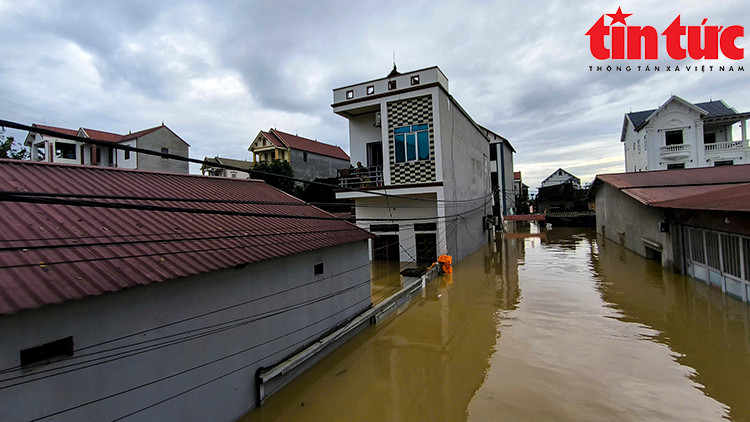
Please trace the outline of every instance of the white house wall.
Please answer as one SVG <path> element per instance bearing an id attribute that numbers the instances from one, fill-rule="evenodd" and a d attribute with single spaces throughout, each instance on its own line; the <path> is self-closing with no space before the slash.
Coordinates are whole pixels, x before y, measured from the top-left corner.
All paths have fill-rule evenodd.
<path id="1" fill-rule="evenodd" d="M 259 367 L 272 365 L 371 305 L 367 241 L 360 241 L 291 256 L 125 290 L 0 317 L 0 368 L 19 368 L 19 351 L 73 335 L 76 357 L 30 369 L 15 369 L 2 375 L 1 380 L 19 376 L 21 382 L 45 375 L 42 371 L 78 363 L 90 362 L 73 368 L 72 372 L 11 387 L 14 381 L 0 382 L 0 421 L 30 420 L 112 395 L 116 396 L 56 415 L 54 421 L 113 420 L 178 394 L 175 398 L 133 415 L 132 421 L 234 421 L 255 405 L 256 391 L 255 374 Z M 182 337 L 166 337 L 179 333 L 206 334 L 212 325 L 224 323 L 225 330 L 183 342 L 165 343 Z M 145 346 L 143 353 L 100 360 L 97 365 L 91 360 L 115 353 L 133 351 Z M 324 275 L 314 276 L 314 265 L 324 263 Z M 297 307 L 292 312 L 282 312 L 289 307 Z M 335 294 L 332 298 L 320 299 L 328 294 Z M 123 347 L 111 353 L 104 350 Z"/>
<path id="2" fill-rule="evenodd" d="M 374 126 L 375 118 L 375 112 L 355 116 L 349 119 L 349 129 L 350 151 L 351 163 L 355 164 L 360 161 L 363 165 L 367 166 L 367 144 L 373 142 L 383 142 L 382 128 Z M 387 157 L 387 147 L 383 152 L 383 158 Z"/>
<path id="3" fill-rule="evenodd" d="M 399 224 L 399 232 L 379 232 L 375 235 L 398 235 L 401 246 L 400 253 L 400 262 L 407 262 L 413 261 L 417 258 L 414 224 L 425 223 L 437 223 L 437 255 L 448 253 L 446 246 L 445 232 L 444 227 L 445 221 L 437 218 L 442 214 L 442 203 L 436 200 L 442 197 L 441 192 L 431 194 L 422 194 L 412 195 L 416 200 L 393 197 L 386 198 L 382 196 L 356 199 L 356 215 L 358 219 L 376 219 L 393 218 L 393 221 L 358 221 L 358 226 L 368 230 L 374 225 Z M 372 240 L 370 246 L 372 250 Z"/>
<path id="4" fill-rule="evenodd" d="M 439 144 L 442 152 L 442 170 L 445 198 L 445 216 L 461 215 L 461 217 L 446 218 L 446 226 L 448 249 L 453 256 L 455 263 L 485 244 L 487 240 L 487 233 L 483 227 L 483 216 L 491 214 L 491 189 L 489 173 L 489 141 L 469 119 L 454 105 L 442 90 L 438 95 L 438 101 L 440 124 Z"/>
<path id="5" fill-rule="evenodd" d="M 134 152 L 130 152 L 130 158 L 126 160 L 125 157 L 125 150 L 114 150 L 117 156 L 116 161 L 118 169 L 119 168 L 134 169 L 138 168 L 137 163 L 137 158 L 138 154 Z M 118 144 L 132 147 L 136 147 L 136 139 L 133 140 L 125 141 Z"/>

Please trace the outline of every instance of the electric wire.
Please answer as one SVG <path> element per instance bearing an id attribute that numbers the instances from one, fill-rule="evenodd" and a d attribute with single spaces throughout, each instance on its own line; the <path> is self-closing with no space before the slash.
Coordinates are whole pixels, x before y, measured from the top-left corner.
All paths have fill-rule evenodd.
<path id="1" fill-rule="evenodd" d="M 289 243 L 286 241 L 281 242 L 263 243 L 256 243 L 244 245 L 227 246 L 211 248 L 202 248 L 196 251 L 185 251 L 181 250 L 175 251 L 161 251 L 158 253 L 145 253 L 125 255 L 118 255 L 106 257 L 99 257 L 95 261 L 102 261 L 132 258 L 141 258 L 155 256 L 159 256 L 176 255 L 193 252 L 211 252 L 240 249 L 255 248 L 262 246 L 268 246 Z M 87 262 L 91 262 L 91 258 L 86 258 L 51 261 L 45 261 L 42 263 L 46 266 Z M 25 263 L 0 265 L 0 269 L 34 267 L 41 264 L 38 262 L 29 262 Z M 353 226 L 351 229 L 343 229 L 339 231 L 351 231 L 362 230 Z M 22 246 L 10 247 L 19 250 L 24 250 Z M 329 232 L 336 232 L 332 230 L 323 230 L 318 233 Z M 474 212 L 483 207 L 479 207 L 466 213 Z M 274 235 L 277 236 L 284 236 L 285 234 Z M 133 240 L 133 244 L 140 243 Z M 220 237 L 215 240 L 221 240 Z M 459 216 L 450 218 L 458 218 Z M 441 217 L 448 219 L 448 217 Z"/>
<path id="2" fill-rule="evenodd" d="M 15 122 L 0 119 L 0 127 L 9 127 L 14 129 L 21 130 L 94 145 L 99 146 L 133 152 L 197 164 L 205 164 L 204 160 L 193 159 L 175 154 L 164 153 L 110 142 L 91 138 L 82 137 L 44 128 L 28 126 Z M 274 177 L 301 183 L 318 185 L 347 191 L 365 193 L 377 196 L 391 196 L 415 201 L 438 202 L 452 202 L 444 200 L 421 198 L 409 195 L 395 195 L 378 192 L 377 189 L 346 187 L 322 182 L 306 180 L 283 175 L 255 170 L 250 170 L 250 173 Z M 231 170 L 245 171 L 248 170 L 234 166 L 217 163 L 214 167 L 219 167 Z"/>
<path id="3" fill-rule="evenodd" d="M 183 374 L 232 357 L 249 350 L 279 339 L 287 336 L 302 329 L 307 328 L 322 321 L 320 320 L 303 328 L 293 331 L 261 344 L 253 346 L 247 349 L 199 365 L 162 378 L 103 397 L 43 416 L 33 420 L 40 420 L 76 409 L 98 402 L 148 386 Z M 208 384 L 224 377 L 253 365 L 280 352 L 276 352 L 262 358 L 207 381 L 145 407 L 135 411 L 115 420 L 119 420 L 128 417 L 158 405 Z M 308 340 L 317 336 L 325 330 L 323 330 L 308 338 L 296 343 L 295 345 L 303 343 Z M 346 309 L 325 317 L 323 320 L 328 319 L 333 316 L 346 310 Z M 364 301 L 364 299 L 351 306 L 348 309 Z M 370 284 L 370 279 L 365 282 Z"/>
<path id="4" fill-rule="evenodd" d="M 176 321 L 130 334 L 106 341 L 83 347 L 77 349 L 79 352 L 106 344 L 143 334 L 196 319 L 204 317 L 265 299 L 294 290 L 307 287 L 324 281 L 370 265 L 369 260 L 367 263 L 341 272 L 317 279 L 307 284 L 293 287 L 262 296 L 243 302 Z M 109 349 L 102 350 L 89 354 L 78 355 L 67 360 L 78 359 L 96 354 L 114 351 L 123 348 L 127 348 L 161 340 L 167 338 L 185 334 L 208 328 L 213 328 L 220 325 L 239 321 L 239 319 L 233 320 L 212 326 L 202 327 L 184 332 L 177 333 L 162 337 L 158 337 L 143 341 Z M 0 382 L 5 382 L 13 379 L 22 378 L 28 375 L 37 375 L 42 372 L 55 371 L 72 365 L 63 366 L 43 371 L 37 371 L 32 374 L 11 378 L 2 379 Z M 364 283 L 370 283 L 376 280 L 394 274 L 391 272 L 364 281 Z M 0 374 L 7 373 L 13 370 L 17 370 L 20 366 L 3 369 Z M 387 246 L 375 249 L 381 249 Z"/>

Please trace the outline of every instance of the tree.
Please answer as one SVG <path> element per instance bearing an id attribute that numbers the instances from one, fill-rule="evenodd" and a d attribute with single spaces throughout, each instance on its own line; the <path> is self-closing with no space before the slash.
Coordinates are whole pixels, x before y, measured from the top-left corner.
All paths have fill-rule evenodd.
<path id="1" fill-rule="evenodd" d="M 294 172 L 289 162 L 276 159 L 271 162 L 265 161 L 256 162 L 251 169 L 251 177 L 263 180 L 270 185 L 275 187 L 290 194 L 295 195 L 295 181 L 288 179 L 294 176 Z M 273 175 L 287 176 L 285 177 L 278 177 Z"/>
<path id="2" fill-rule="evenodd" d="M 0 158 L 23 159 L 28 159 L 28 151 L 22 145 L 18 149 L 14 149 L 14 137 L 11 136 L 6 138 L 4 134 L 0 131 Z"/>

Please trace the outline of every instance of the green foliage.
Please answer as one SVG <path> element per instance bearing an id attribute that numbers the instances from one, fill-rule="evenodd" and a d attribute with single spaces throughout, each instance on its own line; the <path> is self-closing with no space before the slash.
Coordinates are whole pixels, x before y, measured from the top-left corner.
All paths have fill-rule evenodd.
<path id="1" fill-rule="evenodd" d="M 6 137 L 0 133 L 0 158 L 23 159 L 28 159 L 29 154 L 25 147 L 21 146 L 17 149 L 14 148 L 14 137 Z"/>
<path id="2" fill-rule="evenodd" d="M 279 175 L 289 177 L 294 177 L 294 172 L 289 162 L 276 159 L 271 162 L 265 161 L 256 162 L 251 169 L 251 177 L 254 178 L 263 180 L 270 185 L 290 194 L 294 195 L 298 193 L 295 187 L 295 182 L 287 178 L 274 176 L 275 175 Z"/>

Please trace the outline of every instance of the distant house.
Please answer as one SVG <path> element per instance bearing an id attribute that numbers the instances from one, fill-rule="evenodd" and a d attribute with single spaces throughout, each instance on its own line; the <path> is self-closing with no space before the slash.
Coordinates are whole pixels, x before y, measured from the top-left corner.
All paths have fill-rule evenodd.
<path id="1" fill-rule="evenodd" d="M 30 131 L 25 140 L 25 145 L 30 148 L 32 161 L 38 161 L 123 168 L 185 174 L 189 173 L 188 162 L 167 159 L 157 156 L 98 146 L 83 142 Z M 33 128 L 44 129 L 82 138 L 89 138 L 106 142 L 181 156 L 189 158 L 189 145 L 165 125 L 155 127 L 124 135 L 91 129 L 81 128 L 77 130 L 34 124 Z"/>
<path id="2" fill-rule="evenodd" d="M 46 419 L 72 421 L 129 419 L 153 421 L 235 421 L 255 405 L 258 395 L 257 370 L 276 364 L 322 337 L 371 306 L 370 273 L 367 241 L 371 234 L 259 181 L 135 171 L 0 159 L 0 177 L 4 193 L 0 201 L 0 226 L 13 229 L 0 230 L 0 368 L 0 421 Z M 297 370 L 279 376 L 287 381 L 297 375 Z M 28 193 L 43 195 L 42 203 Z M 87 196 L 85 207 L 76 197 Z"/>
<path id="3" fill-rule="evenodd" d="M 490 162 L 490 172 L 491 186 L 494 192 L 493 199 L 493 214 L 501 219 L 505 215 L 511 214 L 515 208 L 515 195 L 513 187 L 513 155 L 516 151 L 507 139 L 486 128 L 482 127 L 482 129 L 490 140 L 489 150 Z"/>
<path id="4" fill-rule="evenodd" d="M 658 109 L 627 113 L 624 118 L 621 137 L 624 149 L 626 172 L 648 171 L 670 169 L 705 167 L 748 163 L 750 158 L 750 146 L 748 142 L 746 121 L 750 116 L 750 112 L 738 112 L 720 100 L 693 104 L 677 96 L 673 96 Z M 740 140 L 733 138 L 733 125 L 739 122 L 740 128 Z"/>
<path id="5" fill-rule="evenodd" d="M 363 165 L 350 171 L 348 162 L 341 175 L 338 199 L 354 199 L 358 225 L 378 234 L 371 244 L 373 259 L 409 262 L 434 262 L 438 255 L 449 254 L 456 263 L 486 243 L 493 191 L 490 176 L 490 140 L 487 130 L 478 125 L 449 93 L 448 79 L 437 66 L 404 73 L 398 72 L 395 67 L 386 77 L 333 89 L 333 112 L 347 119 L 349 124 L 351 162 Z"/>
<path id="6" fill-rule="evenodd" d="M 529 191 L 529 186 L 528 186 L 522 182 L 522 175 L 520 171 L 513 172 L 513 194 L 517 201 L 520 199 L 520 203 L 516 202 L 515 210 L 514 210 L 516 214 L 525 214 L 529 212 L 528 207 Z M 526 209 L 519 209 L 523 206 Z"/>
<path id="7" fill-rule="evenodd" d="M 547 187 L 564 184 L 565 183 L 570 183 L 573 187 L 577 188 L 581 187 L 580 179 L 570 173 L 562 168 L 559 168 L 541 182 L 541 187 Z"/>
<path id="8" fill-rule="evenodd" d="M 250 169 L 253 163 L 251 162 L 240 160 L 224 158 L 217 156 L 213 158 L 207 157 L 204 158 L 204 163 L 201 167 L 201 171 L 202 175 L 209 176 L 245 179 L 250 178 Z M 233 167 L 235 169 L 229 169 L 225 166 Z"/>
<path id="9" fill-rule="evenodd" d="M 277 159 L 289 162 L 294 172 L 295 178 L 312 181 L 318 178 L 327 178 L 336 177 L 338 170 L 349 166 L 349 156 L 339 147 L 283 132 L 273 129 L 266 131 L 260 131 L 248 149 L 254 155 L 254 161 L 270 161 Z"/>
<path id="10" fill-rule="evenodd" d="M 743 301 L 750 302 L 750 164 L 718 167 L 598 175 L 591 188 L 596 204 L 596 227 L 599 234 L 646 258 L 655 260 L 676 273 L 685 273 Z"/>

